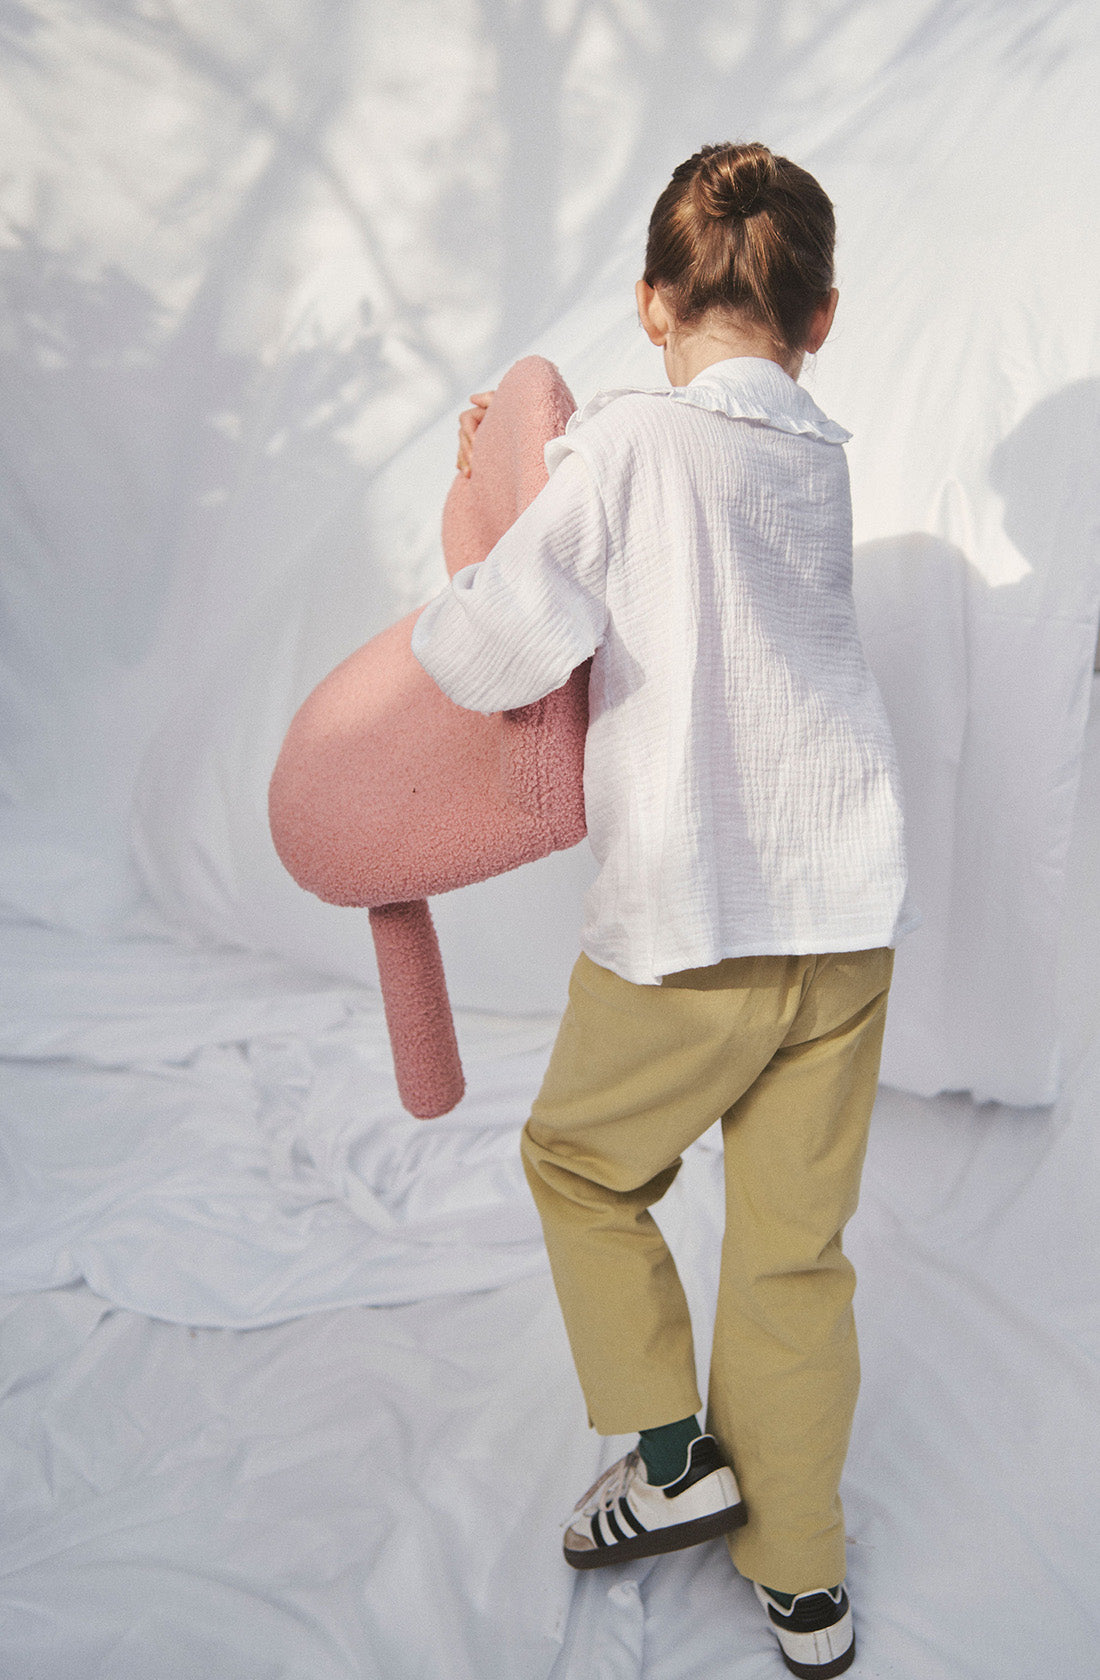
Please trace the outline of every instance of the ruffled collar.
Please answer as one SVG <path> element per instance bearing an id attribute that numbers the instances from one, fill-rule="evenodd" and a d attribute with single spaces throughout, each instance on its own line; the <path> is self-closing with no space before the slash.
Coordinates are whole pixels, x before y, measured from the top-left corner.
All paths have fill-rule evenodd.
<path id="1" fill-rule="evenodd" d="M 794 434 L 810 436 L 829 443 L 844 444 L 853 434 L 823 414 L 806 390 L 794 380 L 776 363 L 766 358 L 734 357 L 710 365 L 685 386 L 660 389 L 633 387 L 601 391 L 571 416 L 566 433 L 620 396 L 636 393 L 658 396 Z"/>

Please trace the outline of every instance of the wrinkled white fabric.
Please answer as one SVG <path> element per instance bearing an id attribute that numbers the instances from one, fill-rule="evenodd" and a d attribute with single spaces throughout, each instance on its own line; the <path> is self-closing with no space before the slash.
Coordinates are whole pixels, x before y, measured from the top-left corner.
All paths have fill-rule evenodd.
<path id="1" fill-rule="evenodd" d="M 266 785 L 293 710 L 333 665 L 445 582 L 438 531 L 462 400 L 533 349 L 557 362 L 580 402 L 602 387 L 660 383 L 660 359 L 636 323 L 633 297 L 649 211 L 671 168 L 706 139 L 755 135 L 815 171 L 837 206 L 839 310 L 831 337 L 800 382 L 850 429 L 857 615 L 899 748 L 912 894 L 925 920 L 899 950 L 882 1066 L 889 1080 L 918 1091 L 964 1088 L 1016 1103 L 1049 1102 L 1058 1085 L 1053 973 L 1100 589 L 1095 442 L 1100 406 L 1095 220 L 1081 210 L 1100 195 L 1100 145 L 1092 91 L 1100 75 L 1100 16 L 1092 0 L 991 0 L 980 6 L 925 0 L 829 0 L 783 14 L 629 1 L 608 10 L 581 3 L 564 34 L 555 9 L 454 8 L 435 0 L 344 9 L 318 30 L 314 0 L 286 0 L 277 13 L 233 0 L 184 0 L 164 14 L 27 1 L 4 12 L 0 277 L 2 521 L 0 899 L 20 915 L 95 938 L 142 930 L 247 948 L 373 987 L 376 978 L 366 913 L 326 905 L 299 890 L 274 855 L 266 820 Z M 551 1012 L 562 1008 L 593 869 L 581 846 L 434 904 L 453 1000 L 468 1008 Z M 547 77 L 545 105 L 513 96 L 535 63 Z"/>
<path id="2" fill-rule="evenodd" d="M 325 905 L 298 890 L 272 853 L 266 783 L 293 710 L 337 661 L 445 582 L 438 529 L 462 400 L 531 349 L 556 360 L 580 401 L 602 386 L 654 383 L 660 363 L 633 318 L 645 217 L 670 168 L 707 139 L 758 135 L 816 172 L 838 207 L 840 308 L 834 333 L 801 382 L 851 429 L 857 614 L 899 747 L 920 928 L 898 954 L 883 1068 L 912 1091 L 967 1088 L 1022 1105 L 1054 1096 L 1057 1030 L 1065 1031 L 1067 1082 L 1050 1113 L 881 1093 L 850 1250 L 858 1268 L 863 1381 L 845 1487 L 862 1669 L 898 1680 L 1092 1680 L 1096 1670 L 1097 1154 L 1100 781 L 1087 786 L 1068 866 L 1097 615 L 1098 256 L 1100 17 L 1093 0 L 823 0 L 811 7 L 414 5 L 178 0 L 170 8 L 11 0 L 2 7 L 1 367 L 0 898 L 7 906 L 3 1178 L 6 1277 L 34 1251 L 34 1283 L 4 1303 L 0 1440 L 5 1501 L 0 1622 L 4 1680 L 594 1680 L 755 1680 L 778 1669 L 774 1643 L 721 1544 L 589 1580 L 562 1571 L 556 1525 L 599 1468 L 536 1237 L 496 1240 L 528 1208 L 513 1138 L 552 1036 L 564 993 L 591 867 L 584 847 L 435 902 L 452 997 L 503 1016 L 458 1017 L 476 1079 L 452 1129 L 402 1118 L 386 1057 L 365 913 Z M 711 1307 L 722 1203 L 714 1151 L 690 1155 L 663 1205 L 698 1325 Z M 219 1327 L 164 1323 L 173 1310 Z"/>
<path id="3" fill-rule="evenodd" d="M 905 872 L 897 766 L 884 708 L 858 639 L 851 585 L 851 508 L 842 444 L 848 435 L 773 361 L 741 356 L 718 362 L 675 391 L 602 393 L 570 419 L 565 436 L 547 446 L 550 483 L 481 564 L 460 572 L 416 621 L 412 650 L 453 701 L 485 712 L 507 709 L 543 697 L 592 652 L 584 784 L 588 837 L 600 871 L 587 897 L 581 947 L 594 960 L 636 984 L 727 957 L 853 950 L 894 944 L 914 921 L 903 909 Z"/>
<path id="4" fill-rule="evenodd" d="M 0 1638 L 6 1680 L 195 1680 L 435 1680 L 683 1680 L 687 1673 L 750 1680 L 782 1672 L 772 1636 L 721 1542 L 579 1578 L 560 1558 L 562 1523 L 599 1469 L 635 1443 L 589 1432 L 551 1281 L 547 1272 L 494 1290 L 373 1311 L 349 1307 L 251 1331 L 188 1329 L 107 1305 L 83 1285 L 0 1300 L 0 1470 L 7 1500 L 0 1556 Z M 1056 1663 L 1058 1680 L 1094 1680 L 1099 1474 L 1093 1446 L 1100 1382 L 1094 1229 L 1100 1171 L 1094 1122 L 1100 1071 L 1095 1051 L 1050 1116 L 883 1092 L 872 1129 L 862 1203 L 845 1240 L 857 1268 L 862 1385 L 843 1487 L 861 1671 L 898 1680 L 1030 1680 Z M 705 1365 L 724 1209 L 719 1151 L 695 1145 L 657 1213 L 678 1258 Z"/>
<path id="5" fill-rule="evenodd" d="M 546 1255 L 518 1153 L 518 1131 L 540 1081 L 557 1019 L 508 1019 L 457 1013 L 470 1096 L 457 1112 L 429 1125 L 410 1118 L 399 1105 L 381 1002 L 375 994 L 236 950 L 192 952 L 165 941 L 90 941 L 39 926 L 0 924 L 0 1047 L 6 1058 L 0 1090 L 0 1291 L 46 1290 L 84 1279 L 104 1297 L 137 1311 L 192 1325 L 256 1326 L 349 1304 L 389 1304 L 492 1287 L 543 1269 Z"/>

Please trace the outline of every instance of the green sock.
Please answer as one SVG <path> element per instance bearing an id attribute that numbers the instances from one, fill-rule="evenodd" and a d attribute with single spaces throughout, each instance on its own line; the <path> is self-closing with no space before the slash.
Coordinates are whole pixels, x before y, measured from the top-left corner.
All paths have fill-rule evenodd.
<path id="1" fill-rule="evenodd" d="M 684 1472 L 689 1443 L 702 1434 L 694 1415 L 676 1422 L 641 1431 L 639 1445 L 642 1458 L 646 1466 L 648 1480 L 652 1486 L 665 1486 L 676 1480 Z"/>

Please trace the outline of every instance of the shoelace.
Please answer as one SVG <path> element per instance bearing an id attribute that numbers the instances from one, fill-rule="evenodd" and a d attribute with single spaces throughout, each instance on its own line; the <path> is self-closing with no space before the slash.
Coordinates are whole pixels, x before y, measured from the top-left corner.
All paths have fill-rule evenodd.
<path id="1" fill-rule="evenodd" d="M 582 1497 L 574 1508 L 573 1516 L 594 1516 L 599 1509 L 609 1510 L 615 1505 L 632 1478 L 640 1460 L 640 1450 L 636 1448 L 606 1470 Z"/>

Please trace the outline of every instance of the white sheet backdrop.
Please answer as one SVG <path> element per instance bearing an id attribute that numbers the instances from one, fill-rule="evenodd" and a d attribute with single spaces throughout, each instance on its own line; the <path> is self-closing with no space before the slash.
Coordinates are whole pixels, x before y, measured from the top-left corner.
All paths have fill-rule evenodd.
<path id="1" fill-rule="evenodd" d="M 341 3 L 84 5 L 44 0 L 4 8 L 3 180 L 5 625 L 0 660 L 6 707 L 0 893 L 11 914 L 89 934 L 168 934 L 272 953 L 340 978 L 373 982 L 365 916 L 312 901 L 283 874 L 266 833 L 265 786 L 288 718 L 314 682 L 351 649 L 442 581 L 436 532 L 459 401 L 531 346 L 558 360 L 581 399 L 600 383 L 663 377 L 631 317 L 644 214 L 672 164 L 706 137 L 759 135 L 817 169 L 839 206 L 842 306 L 835 335 L 808 377 L 819 399 L 853 430 L 860 614 L 900 740 L 909 804 L 915 894 L 926 920 L 900 957 L 884 1074 L 914 1092 L 960 1087 L 1020 1104 L 1050 1101 L 1057 1076 L 1052 990 L 1058 912 L 1100 591 L 1095 463 L 1100 384 L 1095 221 L 1100 155 L 1092 97 L 1099 61 L 1097 13 L 1088 0 L 676 7 L 661 0 L 480 6 L 466 0 L 366 7 Z M 590 865 L 584 848 L 437 905 L 453 992 L 460 1005 L 550 1012 L 560 1007 Z"/>
<path id="2" fill-rule="evenodd" d="M 860 614 L 900 740 L 923 927 L 901 950 L 885 1073 L 912 1093 L 959 1087 L 1025 1106 L 1052 1096 L 1060 1021 L 1069 1076 L 1044 1113 L 882 1091 L 851 1248 L 859 1271 L 864 1384 L 845 1486 L 863 1673 L 899 1680 L 1090 1680 L 1096 1669 L 1096 1266 L 1100 737 L 1095 706 L 1057 987 L 1058 920 L 1097 610 L 1097 16 L 1087 0 L 417 0 L 0 0 L 0 590 L 0 976 L 1 1388 L 0 1652 L 10 1680 L 420 1680 L 758 1679 L 779 1669 L 772 1641 L 719 1545 L 600 1580 L 574 1580 L 557 1555 L 556 1520 L 596 1469 L 515 1141 L 556 1025 L 589 866 L 584 848 L 437 903 L 470 1091 L 456 1114 L 427 1128 L 399 1111 L 363 916 L 312 901 L 283 874 L 266 835 L 265 783 L 292 710 L 332 664 L 441 581 L 436 529 L 463 398 L 530 347 L 559 361 L 579 397 L 610 380 L 660 378 L 629 309 L 646 209 L 673 165 L 705 139 L 759 135 L 816 168 L 839 206 L 842 314 L 809 379 L 818 398 L 853 430 Z M 663 1206 L 705 1352 L 721 1206 L 717 1152 L 703 1141 Z"/>

